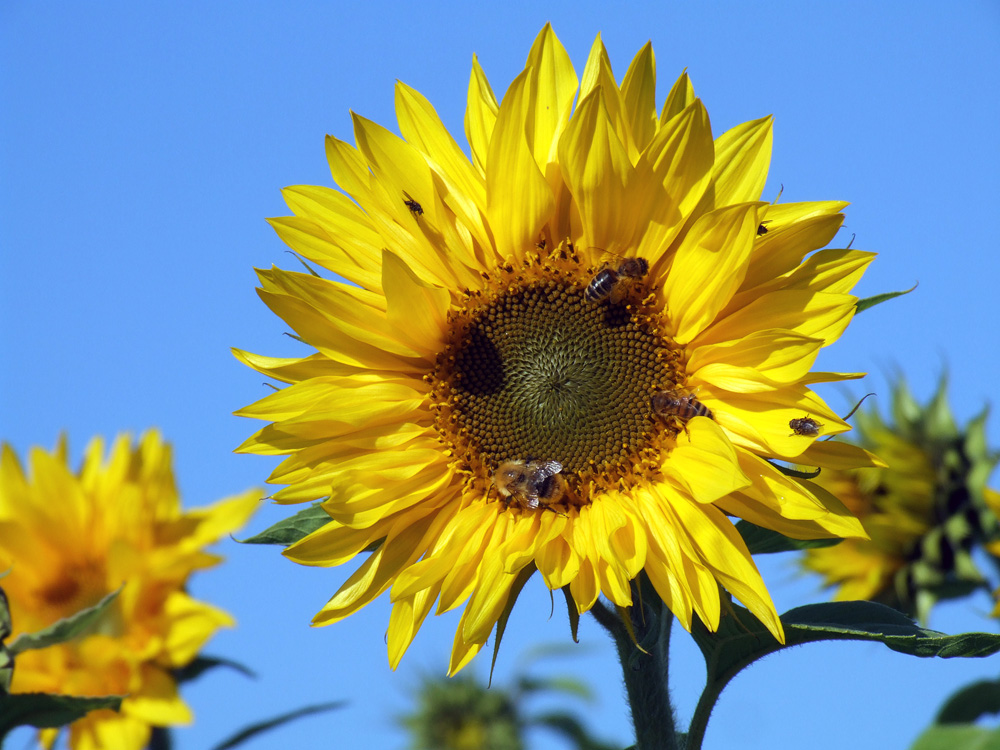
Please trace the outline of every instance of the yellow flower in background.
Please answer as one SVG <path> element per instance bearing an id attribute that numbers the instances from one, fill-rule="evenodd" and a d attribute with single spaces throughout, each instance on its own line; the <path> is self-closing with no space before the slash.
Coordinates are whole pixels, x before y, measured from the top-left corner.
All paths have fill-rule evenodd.
<path id="1" fill-rule="evenodd" d="M 835 600 L 871 600 L 885 603 L 926 622 L 935 601 L 957 598 L 989 584 L 972 555 L 979 546 L 1000 557 L 1000 494 L 984 486 L 999 458 L 988 450 L 985 432 L 985 412 L 963 429 L 958 429 L 947 403 L 944 380 L 927 406 L 918 405 L 903 382 L 895 386 L 891 421 L 884 421 L 876 409 L 857 413 L 857 441 L 883 459 L 887 466 L 846 471 L 823 470 L 815 481 L 840 498 L 858 516 L 871 539 L 850 539 L 832 547 L 808 550 L 802 560 L 805 568 L 822 575 L 826 585 L 836 587 Z"/>
<path id="2" fill-rule="evenodd" d="M 477 62 L 473 62 L 465 122 L 471 161 L 421 95 L 401 82 L 395 92 L 401 137 L 355 114 L 355 146 L 328 136 L 325 150 L 337 189 L 299 185 L 283 191 L 294 216 L 271 220 L 278 234 L 295 252 L 346 281 L 274 269 L 259 271 L 261 298 L 315 354 L 280 360 L 236 350 L 238 359 L 289 386 L 236 413 L 269 422 L 240 447 L 243 452 L 287 456 L 269 477 L 277 503 L 301 503 L 322 498 L 331 522 L 285 550 L 288 558 L 305 565 L 337 566 L 375 548 L 314 619 L 314 625 L 338 622 L 388 590 L 393 604 L 388 635 L 389 662 L 394 668 L 435 603 L 439 613 L 464 606 L 449 669 L 455 673 L 478 652 L 535 569 L 551 589 L 565 589 L 579 613 L 589 610 L 601 593 L 621 608 L 632 605 L 630 582 L 643 570 L 686 629 L 696 615 L 714 630 L 720 619 L 719 583 L 740 599 L 781 640 L 782 627 L 764 584 L 728 513 L 799 539 L 864 535 L 844 506 L 815 483 L 786 477 L 768 459 L 841 467 L 874 465 L 877 461 L 859 447 L 814 439 L 850 429 L 810 388 L 811 383 L 843 380 L 856 375 L 809 372 L 819 350 L 837 339 L 852 318 L 857 300 L 850 293 L 874 254 L 826 247 L 841 226 L 843 202 L 772 204 L 761 201 L 772 147 L 771 118 L 752 121 L 713 138 L 706 110 L 683 74 L 657 114 L 653 49 L 640 50 L 619 86 L 598 37 L 579 81 L 565 50 L 547 25 L 535 41 L 524 69 L 499 103 Z M 796 418 L 816 428 L 792 430 Z"/>
<path id="3" fill-rule="evenodd" d="M 170 448 L 156 432 L 148 432 L 134 449 L 127 435 L 117 438 L 105 463 L 103 441 L 95 438 L 88 447 L 80 471 L 70 470 L 65 439 L 53 454 L 37 447 L 31 451 L 27 474 L 10 446 L 4 445 L 0 465 L 0 568 L 11 570 L 3 582 L 9 600 L 15 633 L 34 632 L 94 604 L 121 586 L 122 591 L 90 636 L 17 656 L 11 692 L 42 692 L 75 695 L 127 695 L 119 712 L 95 711 L 70 726 L 69 743 L 74 750 L 138 750 L 148 744 L 152 729 L 191 722 L 191 712 L 179 695 L 172 671 L 191 662 L 217 628 L 235 624 L 229 614 L 189 596 L 184 588 L 191 573 L 220 563 L 222 558 L 203 549 L 244 524 L 259 502 L 260 491 L 251 491 L 205 508 L 185 512 L 181 507 L 172 472 Z M 56 730 L 41 733 L 48 744 L 55 738 Z"/>

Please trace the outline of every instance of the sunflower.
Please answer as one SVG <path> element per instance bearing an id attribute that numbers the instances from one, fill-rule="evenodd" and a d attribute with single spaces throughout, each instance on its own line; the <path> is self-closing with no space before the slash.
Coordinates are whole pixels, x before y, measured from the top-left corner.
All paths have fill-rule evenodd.
<path id="1" fill-rule="evenodd" d="M 337 189 L 291 186 L 283 194 L 294 215 L 270 220 L 281 239 L 301 257 L 341 277 L 260 269 L 260 297 L 314 352 L 302 358 L 271 358 L 234 350 L 243 363 L 289 385 L 236 413 L 269 422 L 237 450 L 286 457 L 269 477 L 279 504 L 322 500 L 330 523 L 285 549 L 285 556 L 304 565 L 335 566 L 373 550 L 312 621 L 318 625 L 338 622 L 388 590 L 393 604 L 388 633 L 389 661 L 394 669 L 427 615 L 464 607 L 454 641 L 449 672 L 456 673 L 478 652 L 534 570 L 551 590 L 563 589 L 581 614 L 602 594 L 620 608 L 632 605 L 631 581 L 643 571 L 686 629 L 696 615 L 711 629 L 719 625 L 721 583 L 782 639 L 782 626 L 762 580 L 729 514 L 798 538 L 864 535 L 844 506 L 816 484 L 787 477 L 771 460 L 830 466 L 874 465 L 867 452 L 844 443 L 814 440 L 850 429 L 808 386 L 857 376 L 809 371 L 818 351 L 838 338 L 854 314 L 857 299 L 849 293 L 874 255 L 825 247 L 838 231 L 845 202 L 770 204 L 761 201 L 772 141 L 770 117 L 740 125 L 713 140 L 706 109 L 682 74 L 657 115 L 653 51 L 648 44 L 637 54 L 619 87 L 598 36 L 579 82 L 566 52 L 547 25 L 500 103 L 474 58 L 465 121 L 471 160 L 451 136 L 428 101 L 402 82 L 395 89 L 400 136 L 354 114 L 355 145 L 327 136 L 326 154 Z M 816 434 L 790 429 L 793 419 L 810 419 Z"/>
<path id="2" fill-rule="evenodd" d="M 1000 557 L 1000 495 L 984 485 L 999 459 L 987 449 L 984 413 L 960 430 L 947 404 L 946 385 L 943 380 L 927 406 L 916 403 L 904 382 L 895 385 L 891 420 L 884 420 L 876 409 L 859 412 L 857 441 L 883 458 L 886 467 L 823 471 L 815 481 L 844 501 L 861 522 L 871 539 L 851 539 L 833 547 L 808 550 L 802 560 L 805 569 L 823 575 L 825 584 L 835 588 L 836 600 L 868 599 L 885 603 L 926 622 L 935 601 L 963 596 L 987 585 L 988 578 L 973 559 L 978 547 Z"/>
<path id="3" fill-rule="evenodd" d="M 52 453 L 36 447 L 30 454 L 30 472 L 26 474 L 13 450 L 5 444 L 0 459 L 0 567 L 12 570 L 4 580 L 16 634 L 37 631 L 94 604 L 121 587 L 121 592 L 94 631 L 81 639 L 39 650 L 26 651 L 17 657 L 11 692 L 40 692 L 76 695 L 124 695 L 120 713 L 97 710 L 69 726 L 69 745 L 76 750 L 138 750 L 149 743 L 152 728 L 191 722 L 191 712 L 178 694 L 173 671 L 190 663 L 217 628 L 235 624 L 229 614 L 189 596 L 183 588 L 192 572 L 215 565 L 222 559 L 203 548 L 243 525 L 261 497 L 257 490 L 221 501 L 212 507 L 183 513 L 173 479 L 170 449 L 156 432 L 148 432 L 134 450 L 127 435 L 117 438 L 105 464 L 103 440 L 91 441 L 78 474 L 69 470 L 66 440 Z M 58 730 L 45 730 L 41 736 L 50 745 Z"/>

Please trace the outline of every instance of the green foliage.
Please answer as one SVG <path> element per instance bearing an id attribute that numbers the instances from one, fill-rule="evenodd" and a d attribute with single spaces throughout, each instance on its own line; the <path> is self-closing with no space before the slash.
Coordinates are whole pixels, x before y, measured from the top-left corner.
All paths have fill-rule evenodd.
<path id="1" fill-rule="evenodd" d="M 100 619 L 117 596 L 121 589 L 111 593 L 95 605 L 67 617 L 40 631 L 21 635 L 8 645 L 3 642 L 12 632 L 13 628 L 6 594 L 0 588 L 0 741 L 13 729 L 20 726 L 31 726 L 37 728 L 57 728 L 76 721 L 91 711 L 102 709 L 119 710 L 123 696 L 84 697 L 38 693 L 25 693 L 9 694 L 15 664 L 14 657 L 27 650 L 44 648 L 86 635 Z"/>
<path id="2" fill-rule="evenodd" d="M 591 737 L 581 722 L 573 715 L 563 712 L 551 712 L 539 715 L 533 720 L 534 724 L 547 727 L 566 738 L 577 750 L 617 750 L 617 746 L 602 742 Z"/>
<path id="3" fill-rule="evenodd" d="M 305 707 L 248 726 L 238 732 L 212 748 L 212 750 L 228 750 L 241 744 L 247 740 L 267 731 L 274 729 L 289 722 L 306 716 L 338 709 L 345 705 L 346 701 L 332 701 Z"/>
<path id="4" fill-rule="evenodd" d="M 932 726 L 917 739 L 910 750 L 1000 750 L 1000 730 L 969 725 L 947 725 L 945 726 Z"/>
<path id="5" fill-rule="evenodd" d="M 81 718 L 90 711 L 102 709 L 119 710 L 123 696 L 82 697 L 34 693 L 23 693 L 0 696 L 0 740 L 15 727 L 27 725 L 38 728 L 55 728 L 63 726 Z"/>
<path id="6" fill-rule="evenodd" d="M 13 656 L 30 649 L 39 649 L 65 642 L 86 635 L 105 613 L 108 608 L 121 591 L 121 587 L 103 598 L 96 604 L 60 620 L 48 627 L 31 634 L 21 634 L 10 644 L 9 649 Z"/>
<path id="7" fill-rule="evenodd" d="M 986 715 L 1000 713 L 1000 680 L 982 680 L 966 686 L 957 691 L 947 699 L 935 719 L 935 724 L 954 724 L 971 723 Z"/>
<path id="8" fill-rule="evenodd" d="M 879 294 L 859 300 L 856 306 L 856 313 L 860 313 L 877 305 L 900 296 L 908 294 L 916 289 L 919 284 L 915 283 L 914 286 L 906 290 Z"/>
<path id="9" fill-rule="evenodd" d="M 256 678 L 256 674 L 250 669 L 241 663 L 226 659 L 206 656 L 199 656 L 185 666 L 174 671 L 174 677 L 178 684 L 191 681 L 198 678 L 205 672 L 218 667 L 227 667 L 241 673 L 245 676 L 252 679 Z"/>
<path id="10" fill-rule="evenodd" d="M 264 531 L 245 540 L 236 540 L 245 544 L 269 544 L 287 546 L 298 541 L 330 522 L 330 517 L 322 507 L 320 503 L 316 503 L 292 516 L 276 523 Z"/>
<path id="11" fill-rule="evenodd" d="M 809 540 L 798 540 L 787 537 L 775 531 L 763 528 L 741 519 L 736 523 L 736 528 L 752 554 L 766 554 L 832 546 L 842 542 L 840 538 Z"/>
<path id="12" fill-rule="evenodd" d="M 726 684 L 741 670 L 758 659 L 780 650 L 807 643 L 830 640 L 849 640 L 879 642 L 895 651 L 920 657 L 954 658 L 987 656 L 1000 651 L 1000 634 L 968 633 L 952 636 L 919 627 L 912 619 L 889 607 L 871 602 L 857 601 L 816 604 L 795 608 L 781 616 L 787 642 L 780 644 L 746 608 L 732 604 L 731 613 L 723 616 L 717 632 L 711 632 L 697 620 L 691 634 L 705 657 L 707 674 L 706 685 L 691 724 L 692 749 L 700 746 L 712 707 Z"/>

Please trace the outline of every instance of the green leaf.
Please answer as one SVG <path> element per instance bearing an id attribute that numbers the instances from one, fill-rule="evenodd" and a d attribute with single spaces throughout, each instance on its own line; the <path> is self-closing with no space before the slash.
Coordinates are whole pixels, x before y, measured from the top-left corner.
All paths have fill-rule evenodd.
<path id="1" fill-rule="evenodd" d="M 1000 713 L 1000 680 L 983 680 L 968 685 L 953 693 L 946 701 L 935 718 L 935 724 L 961 724 L 974 722 L 982 716 L 989 714 Z"/>
<path id="2" fill-rule="evenodd" d="M 953 636 L 919 627 L 912 619 L 887 606 L 871 602 L 853 601 L 815 604 L 792 609 L 780 617 L 785 628 L 786 644 L 779 644 L 763 625 L 745 608 L 733 604 L 734 616 L 723 617 L 718 633 L 710 633 L 700 622 L 692 634 L 706 658 L 709 668 L 709 680 L 728 680 L 740 670 L 754 661 L 770 653 L 797 645 L 826 640 L 848 640 L 880 642 L 895 651 L 924 658 L 931 657 L 949 658 L 986 656 L 1000 651 L 1000 634 L 968 633 Z"/>
<path id="3" fill-rule="evenodd" d="M 545 692 L 559 692 L 578 697 L 586 701 L 592 701 L 594 697 L 592 692 L 586 684 L 572 677 L 537 678 L 522 675 L 517 682 L 517 689 L 521 692 L 527 694 Z"/>
<path id="4" fill-rule="evenodd" d="M 30 649 L 40 649 L 76 638 L 86 634 L 105 613 L 108 608 L 121 591 L 121 587 L 115 591 L 110 593 L 94 605 L 65 618 L 42 630 L 34 633 L 20 635 L 8 646 L 13 656 Z"/>
<path id="5" fill-rule="evenodd" d="M 288 518 L 282 520 L 260 533 L 245 540 L 235 540 L 241 543 L 248 544 L 273 544 L 287 546 L 300 540 L 330 522 L 331 518 L 322 507 L 320 503 L 316 503 Z"/>
<path id="6" fill-rule="evenodd" d="M 933 726 L 918 737 L 910 750 L 1000 750 L 1000 730 L 966 725 L 952 725 L 950 726 Z"/>
<path id="7" fill-rule="evenodd" d="M 884 302 L 909 293 L 917 289 L 918 283 L 915 283 L 914 286 L 906 290 L 880 294 L 859 300 L 856 306 L 856 315 L 868 309 Z"/>
<path id="8" fill-rule="evenodd" d="M 297 719 L 314 714 L 338 709 L 346 705 L 346 701 L 333 701 L 304 707 L 246 727 L 214 747 L 212 750 L 228 750 L 259 734 L 270 730 Z"/>
<path id="9" fill-rule="evenodd" d="M 17 726 L 31 726 L 37 728 L 54 728 L 66 725 L 82 717 L 90 711 L 102 709 L 119 710 L 123 697 L 117 696 L 83 697 L 37 693 L 20 693 L 0 697 L 0 739 Z"/>
<path id="10" fill-rule="evenodd" d="M 740 520 L 736 523 L 736 528 L 743 538 L 751 554 L 766 554 L 832 546 L 841 542 L 841 538 L 809 540 L 798 540 L 787 537 L 775 531 L 763 528 L 744 520 Z"/>
<path id="11" fill-rule="evenodd" d="M 562 712 L 551 712 L 528 718 L 527 724 L 537 726 L 544 726 L 557 732 L 570 741 L 572 747 L 582 750 L 617 750 L 617 745 L 610 745 L 592 737 L 579 720 L 570 714 Z"/>
<path id="12" fill-rule="evenodd" d="M 488 687 L 490 686 L 501 641 L 516 599 L 523 587 L 537 569 L 532 563 L 519 570 L 516 575 L 503 609 L 497 621 Z"/>
<path id="13" fill-rule="evenodd" d="M 238 662 L 222 658 L 206 656 L 199 656 L 185 666 L 174 671 L 174 677 L 178 684 L 194 680 L 210 669 L 222 666 L 227 667 L 241 673 L 248 678 L 254 679 L 258 676 L 249 668 Z"/>

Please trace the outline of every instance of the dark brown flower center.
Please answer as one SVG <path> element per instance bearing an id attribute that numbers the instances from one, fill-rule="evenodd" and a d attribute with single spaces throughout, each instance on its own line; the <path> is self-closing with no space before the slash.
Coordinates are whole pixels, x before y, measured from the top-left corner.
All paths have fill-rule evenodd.
<path id="1" fill-rule="evenodd" d="M 496 291 L 470 294 L 468 309 L 452 313 L 452 341 L 439 358 L 432 380 L 438 404 L 438 429 L 455 447 L 474 474 L 490 473 L 507 460 L 558 461 L 571 487 L 582 479 L 595 479 L 606 485 L 640 468 L 664 426 L 651 415 L 650 395 L 678 380 L 678 358 L 656 324 L 657 318 L 641 299 L 646 293 L 641 283 L 593 302 L 584 295 L 595 268 L 584 269 L 564 252 L 525 263 L 525 268 L 500 270 Z"/>

